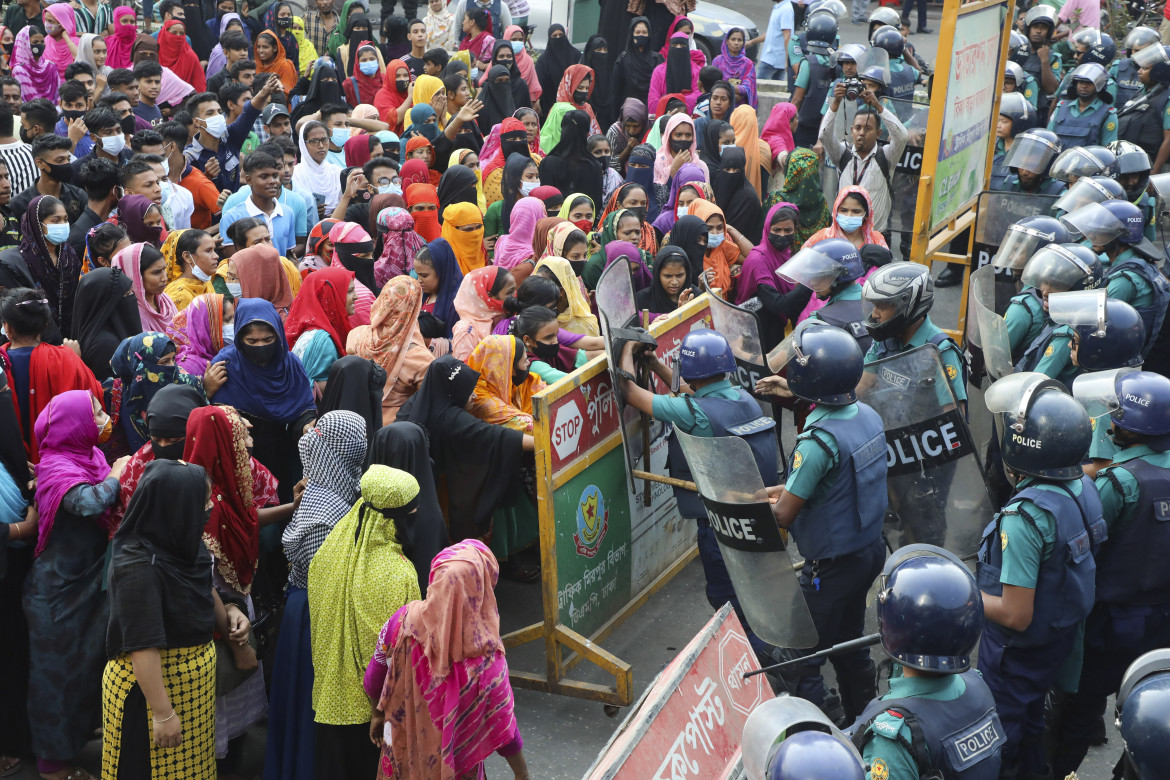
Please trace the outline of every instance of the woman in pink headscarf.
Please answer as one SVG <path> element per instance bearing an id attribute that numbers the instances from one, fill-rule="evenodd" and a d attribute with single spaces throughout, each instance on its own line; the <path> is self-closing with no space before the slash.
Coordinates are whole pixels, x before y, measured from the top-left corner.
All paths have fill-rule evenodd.
<path id="1" fill-rule="evenodd" d="M 137 33 L 135 14 L 133 8 L 126 6 L 121 6 L 114 9 L 113 16 L 114 33 L 105 37 L 107 48 L 106 65 L 112 69 L 132 67 L 132 49 Z"/>
<path id="2" fill-rule="evenodd" d="M 500 237 L 496 243 L 494 261 L 497 266 L 511 270 L 521 263 L 533 259 L 533 240 L 537 222 L 546 216 L 544 201 L 532 196 L 521 198 L 514 206 L 511 215 L 509 233 Z"/>
<path id="3" fill-rule="evenodd" d="M 57 3 L 47 7 L 43 13 L 45 26 L 45 57 L 54 63 L 63 80 L 66 68 L 76 60 L 79 36 L 77 36 L 75 10 L 67 3 Z"/>
<path id="4" fill-rule="evenodd" d="M 58 99 L 58 89 L 60 82 L 60 76 L 54 64 L 43 49 L 45 36 L 37 27 L 29 25 L 23 28 L 16 36 L 13 54 L 11 59 L 12 75 L 20 82 L 22 99 L 26 101 L 44 97 L 55 104 Z M 34 36 L 41 51 L 39 55 L 34 54 L 32 47 Z"/>
<path id="5" fill-rule="evenodd" d="M 667 122 L 662 135 L 662 142 L 656 154 L 652 179 L 657 186 L 669 187 L 672 179 L 684 163 L 690 163 L 702 169 L 705 181 L 710 181 L 710 173 L 706 164 L 700 158 L 697 149 L 694 121 L 686 113 L 679 113 L 672 116 Z M 689 128 L 690 133 L 689 150 L 689 160 L 684 156 L 679 163 L 675 165 L 677 152 L 672 151 L 672 146 L 682 146 L 685 150 L 686 132 Z"/>
<path id="6" fill-rule="evenodd" d="M 517 52 L 515 44 L 513 48 L 515 61 L 521 75 L 528 85 L 529 93 L 532 105 L 536 106 L 543 93 L 543 89 L 536 73 L 535 64 L 526 47 L 523 45 L 525 38 L 523 29 L 518 25 L 512 25 L 505 28 L 503 38 L 514 44 L 518 42 L 522 44 Z"/>
<path id="7" fill-rule="evenodd" d="M 768 144 L 774 161 L 783 154 L 790 152 L 795 148 L 793 133 L 797 112 L 797 108 L 789 102 L 780 102 L 774 106 L 759 137 Z"/>

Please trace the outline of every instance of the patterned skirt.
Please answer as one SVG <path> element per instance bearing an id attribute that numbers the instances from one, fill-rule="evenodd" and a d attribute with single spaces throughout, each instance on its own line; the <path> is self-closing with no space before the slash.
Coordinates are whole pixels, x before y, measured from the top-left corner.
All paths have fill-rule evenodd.
<path id="1" fill-rule="evenodd" d="M 153 742 L 151 720 L 153 713 L 143 699 L 134 674 L 130 656 L 126 653 L 107 663 L 103 677 L 103 719 L 104 723 L 102 777 L 118 778 L 120 761 L 134 755 L 145 764 L 146 752 L 141 749 L 144 734 L 149 750 L 149 768 L 144 766 L 132 776 L 167 778 L 171 780 L 213 780 L 216 776 L 215 747 L 215 709 L 216 655 L 213 642 L 202 646 L 161 650 L 163 678 L 170 700 L 182 722 L 182 742 L 178 748 L 160 748 Z"/>

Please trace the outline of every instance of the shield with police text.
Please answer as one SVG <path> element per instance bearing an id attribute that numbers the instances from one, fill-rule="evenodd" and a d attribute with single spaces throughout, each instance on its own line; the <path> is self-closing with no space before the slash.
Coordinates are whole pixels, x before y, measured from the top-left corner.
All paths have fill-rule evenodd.
<path id="1" fill-rule="evenodd" d="M 807 649 L 817 645 L 817 632 L 799 583 L 796 565 L 787 532 L 780 529 L 772 513 L 769 499 L 750 446 L 739 437 L 695 437 L 676 429 L 675 433 L 690 467 L 741 607 L 751 629 L 760 639 L 779 648 Z"/>
<path id="2" fill-rule="evenodd" d="M 709 295 L 710 312 L 714 329 L 726 338 L 732 350 L 736 362 L 737 370 L 732 378 L 735 383 L 748 393 L 753 393 L 757 381 L 763 377 L 772 375 L 766 364 L 759 326 L 759 321 L 753 312 L 730 303 L 715 295 Z"/>
<path id="3" fill-rule="evenodd" d="M 908 132 L 907 142 L 898 160 L 890 160 L 890 182 L 891 204 L 889 232 L 909 234 L 913 232 L 922 162 L 930 108 L 928 104 L 896 99 L 882 100 L 897 116 Z M 903 255 L 908 256 L 908 236 L 903 238 Z"/>
<path id="4" fill-rule="evenodd" d="M 984 364 L 988 373 L 993 381 L 1013 372 L 1010 341 L 1005 320 L 997 311 L 996 302 L 997 291 L 1000 286 L 995 268 L 987 264 L 971 274 L 969 289 L 968 337 L 973 344 L 982 350 Z"/>
<path id="5" fill-rule="evenodd" d="M 1027 217 L 1052 214 L 1057 196 L 1001 191 L 984 191 L 979 195 L 972 252 L 972 268 L 977 269 L 989 264 L 997 252 L 1010 226 L 1016 222 Z M 1009 274 L 1002 277 L 1010 282 L 1011 278 Z"/>
<path id="6" fill-rule="evenodd" d="M 882 419 L 887 443 L 887 482 L 889 497 L 885 536 L 892 549 L 915 543 L 935 544 L 963 557 L 976 554 L 983 527 L 994 511 L 985 474 L 965 418 L 964 407 L 957 401 L 950 382 L 959 369 L 944 365 L 937 347 L 927 344 L 866 364 L 865 373 L 858 387 L 858 399 L 873 408 Z"/>

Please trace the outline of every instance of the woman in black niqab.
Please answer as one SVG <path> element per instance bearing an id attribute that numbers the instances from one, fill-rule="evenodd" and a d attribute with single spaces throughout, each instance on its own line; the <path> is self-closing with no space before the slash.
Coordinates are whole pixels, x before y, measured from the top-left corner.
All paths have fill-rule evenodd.
<path id="1" fill-rule="evenodd" d="M 569 66 L 580 63 L 583 55 L 569 42 L 564 26 L 560 24 L 554 24 L 549 27 L 545 51 L 536 62 L 536 72 L 543 94 L 549 96 L 546 101 L 549 107 L 555 99 L 562 79 Z M 553 33 L 560 33 L 555 38 Z"/>
<path id="2" fill-rule="evenodd" d="M 669 244 L 681 249 L 685 252 L 690 262 L 690 272 L 689 279 L 693 283 L 698 285 L 704 270 L 704 257 L 706 252 L 709 229 L 705 222 L 697 216 L 688 214 L 677 220 L 669 235 Z"/>
<path id="3" fill-rule="evenodd" d="M 635 28 L 639 23 L 645 24 L 649 30 L 649 20 L 644 16 L 639 16 L 630 21 L 626 35 L 626 47 L 616 60 L 612 70 L 612 87 L 614 105 L 621 105 L 627 98 L 634 97 L 646 104 L 652 75 L 655 68 L 663 62 L 663 57 L 650 41 L 651 34 L 645 35 L 646 43 L 639 46 L 635 39 Z"/>
<path id="4" fill-rule="evenodd" d="M 182 5 L 185 11 L 185 27 L 193 49 L 200 60 L 206 62 L 217 42 L 217 37 L 205 23 L 200 0 L 183 0 Z"/>
<path id="5" fill-rule="evenodd" d="M 133 292 L 131 280 L 119 268 L 97 268 L 82 276 L 75 294 L 73 323 L 79 338 L 82 359 L 100 382 L 113 376 L 110 360 L 118 346 L 125 339 L 143 332 L 137 302 Z"/>
<path id="6" fill-rule="evenodd" d="M 589 152 L 587 146 L 590 123 L 588 113 L 573 109 L 562 116 L 560 140 L 541 162 L 539 167 L 541 184 L 555 187 L 563 193 L 579 193 L 589 196 L 595 204 L 603 204 L 601 166 Z"/>
<path id="7" fill-rule="evenodd" d="M 421 387 L 399 411 L 397 422 L 414 422 L 428 433 L 430 454 L 437 481 L 444 476 L 448 489 L 451 540 L 456 541 L 483 536 L 489 529 L 494 510 L 513 501 L 523 458 L 524 435 L 518 431 L 484 422 L 465 409 L 480 375 L 454 357 L 447 355 L 436 359 L 427 370 Z M 477 457 L 466 457 L 472 451 Z"/>
<path id="8" fill-rule="evenodd" d="M 358 50 L 362 42 L 367 41 L 373 42 L 374 38 L 369 18 L 365 13 L 351 13 L 347 22 L 345 33 L 348 45 L 348 51 L 345 56 L 346 61 L 336 63 L 340 67 L 344 67 L 345 78 L 353 76 Z"/>
<path id="9" fill-rule="evenodd" d="M 482 134 L 486 137 L 495 125 L 500 124 L 504 119 L 512 116 L 516 109 L 513 84 L 508 68 L 502 65 L 493 65 L 488 71 L 486 78 L 481 86 L 477 98 L 484 104 L 476 120 Z M 509 78 L 508 82 L 497 82 L 496 80 L 505 77 Z"/>
<path id="10" fill-rule="evenodd" d="M 308 90 L 305 99 L 293 110 L 291 119 L 294 128 L 301 119 L 320 110 L 324 105 L 346 103 L 338 77 L 337 70 L 331 65 L 318 64 L 314 69 Z"/>
<path id="11" fill-rule="evenodd" d="M 604 130 L 608 129 L 615 119 L 615 113 L 611 83 L 614 55 L 606 39 L 600 35 L 593 35 L 587 41 L 582 63 L 593 69 L 595 80 L 589 102 L 593 109 L 599 125 Z M 598 52 L 599 48 L 605 52 Z"/>
<path id="12" fill-rule="evenodd" d="M 688 94 L 695 91 L 694 77 L 689 47 L 686 40 L 680 37 L 676 37 L 671 39 L 666 62 L 665 89 L 667 94 Z"/>
<path id="13" fill-rule="evenodd" d="M 356 413 L 367 422 L 367 441 L 372 441 L 374 435 L 382 426 L 382 401 L 387 374 L 379 365 L 368 359 L 348 354 L 335 361 L 330 368 L 324 392 L 317 405 L 318 418 L 331 411 L 344 410 Z"/>
<path id="14" fill-rule="evenodd" d="M 474 172 L 464 165 L 450 165 L 442 175 L 437 189 L 440 218 L 447 206 L 458 203 L 468 203 L 474 205 L 478 204 L 477 185 L 477 179 Z"/>
<path id="15" fill-rule="evenodd" d="M 712 169 L 712 185 L 717 205 L 723 210 L 726 221 L 737 230 L 754 245 L 760 244 L 763 217 L 760 199 L 754 188 L 747 180 L 745 172 L 746 154 L 741 147 L 733 147 L 722 151 L 719 167 Z"/>
<path id="16" fill-rule="evenodd" d="M 720 137 L 725 130 L 731 129 L 730 124 L 722 120 L 711 119 L 703 123 L 702 135 L 698 142 L 700 159 L 707 165 L 708 171 L 713 172 L 719 169 L 721 153 Z"/>
<path id="17" fill-rule="evenodd" d="M 497 65 L 504 67 L 510 76 L 510 83 L 513 102 L 516 109 L 531 106 L 531 100 L 529 86 L 520 71 L 515 61 L 510 40 L 498 40 L 493 48 L 491 60 L 489 66 L 489 71 Z M 506 50 L 514 57 L 502 63 L 498 58 L 499 52 Z"/>

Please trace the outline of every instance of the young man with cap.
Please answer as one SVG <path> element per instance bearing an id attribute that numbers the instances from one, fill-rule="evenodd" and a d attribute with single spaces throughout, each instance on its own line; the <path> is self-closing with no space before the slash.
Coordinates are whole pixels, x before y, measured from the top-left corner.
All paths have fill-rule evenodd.
<path id="1" fill-rule="evenodd" d="M 281 136 L 292 138 L 291 116 L 289 110 L 284 104 L 276 102 L 270 102 L 261 113 L 261 121 L 266 137 L 265 142 L 274 137 Z"/>

